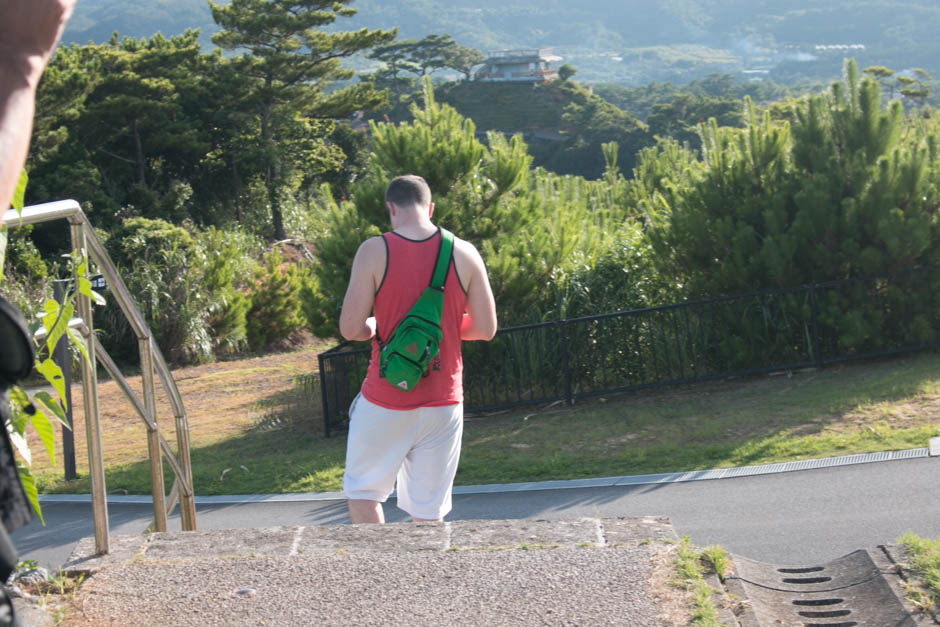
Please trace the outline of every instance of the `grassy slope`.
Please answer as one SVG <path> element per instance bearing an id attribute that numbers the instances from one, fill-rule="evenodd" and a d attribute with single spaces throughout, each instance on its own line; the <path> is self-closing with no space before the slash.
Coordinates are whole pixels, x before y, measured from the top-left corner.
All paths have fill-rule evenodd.
<path id="1" fill-rule="evenodd" d="M 607 476 L 724 467 L 926 446 L 929 437 L 940 435 L 940 355 L 932 353 L 794 374 L 727 381 L 598 400 L 571 407 L 530 408 L 496 415 L 468 417 L 457 484 L 471 484 Z M 316 345 L 295 352 L 184 369 L 175 373 L 190 421 L 195 488 L 199 495 L 339 490 L 345 449 L 345 438 L 323 439 L 316 408 L 294 407 L 288 428 L 265 430 L 257 428 L 258 417 L 291 400 L 292 376 L 316 371 Z M 100 390 L 108 490 L 142 494 L 150 492 L 145 428 L 111 382 L 104 382 Z M 41 491 L 88 492 L 87 478 L 66 485 L 60 468 L 53 468 L 37 453 Z M 83 476 L 86 471 L 80 390 L 76 390 L 78 467 Z M 168 441 L 175 443 L 172 417 L 161 404 L 160 421 Z"/>

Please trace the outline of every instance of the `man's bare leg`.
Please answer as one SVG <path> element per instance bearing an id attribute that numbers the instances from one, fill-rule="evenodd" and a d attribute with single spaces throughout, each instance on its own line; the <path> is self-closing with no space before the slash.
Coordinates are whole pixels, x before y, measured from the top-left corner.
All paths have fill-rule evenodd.
<path id="1" fill-rule="evenodd" d="M 373 523 L 384 524 L 384 511 L 381 503 L 377 501 L 354 499 L 348 499 L 348 510 L 350 519 L 353 524 Z"/>
<path id="2" fill-rule="evenodd" d="M 425 519 L 419 518 L 412 516 L 412 522 L 414 523 L 431 522 L 443 522 L 443 518 L 433 519 Z"/>

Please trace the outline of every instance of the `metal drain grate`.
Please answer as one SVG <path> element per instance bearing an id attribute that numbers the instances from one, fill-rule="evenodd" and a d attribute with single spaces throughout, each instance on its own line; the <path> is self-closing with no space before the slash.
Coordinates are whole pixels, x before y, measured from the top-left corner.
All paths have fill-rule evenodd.
<path id="1" fill-rule="evenodd" d="M 735 575 L 727 580 L 728 588 L 741 587 L 734 593 L 749 600 L 752 620 L 757 626 L 844 627 L 858 627 L 870 625 L 912 626 L 916 624 L 896 596 L 867 551 L 861 550 L 824 564 L 805 566 L 780 566 L 734 557 Z"/>

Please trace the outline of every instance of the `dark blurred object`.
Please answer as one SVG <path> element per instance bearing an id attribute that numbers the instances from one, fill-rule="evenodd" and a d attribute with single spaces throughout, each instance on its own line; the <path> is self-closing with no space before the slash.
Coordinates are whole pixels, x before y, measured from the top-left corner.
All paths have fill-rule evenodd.
<path id="1" fill-rule="evenodd" d="M 22 315 L 16 307 L 0 296 L 0 415 L 3 421 L 3 436 L 0 443 L 0 518 L 3 524 L 0 528 L 0 584 L 5 583 L 15 569 L 17 562 L 17 554 L 8 534 L 28 523 L 33 518 L 33 512 L 22 487 L 6 425 L 10 419 L 9 389 L 31 373 L 34 360 L 33 344 Z M 4 590 L 0 590 L 0 625 L 18 625 L 12 603 Z"/>
<path id="2" fill-rule="evenodd" d="M 33 345 L 23 317 L 19 310 L 0 295 L 0 348 L 0 390 L 5 391 L 30 374 L 34 359 Z"/>

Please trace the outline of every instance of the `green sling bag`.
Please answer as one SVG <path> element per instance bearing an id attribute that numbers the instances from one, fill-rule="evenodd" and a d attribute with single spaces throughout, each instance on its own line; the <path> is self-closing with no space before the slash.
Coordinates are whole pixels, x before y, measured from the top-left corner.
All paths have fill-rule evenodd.
<path id="1" fill-rule="evenodd" d="M 437 356 L 442 336 L 441 321 L 443 310 L 444 286 L 452 257 L 454 235 L 441 227 L 441 240 L 437 259 L 429 285 L 399 323 L 385 344 L 379 338 L 379 375 L 397 388 L 406 391 L 414 389 L 422 377 L 426 375 L 431 361 Z"/>

